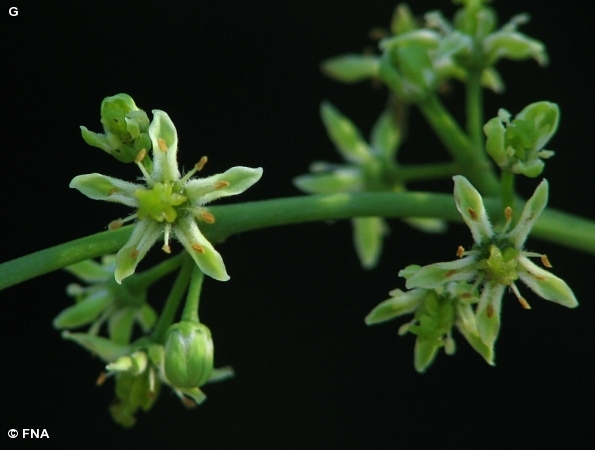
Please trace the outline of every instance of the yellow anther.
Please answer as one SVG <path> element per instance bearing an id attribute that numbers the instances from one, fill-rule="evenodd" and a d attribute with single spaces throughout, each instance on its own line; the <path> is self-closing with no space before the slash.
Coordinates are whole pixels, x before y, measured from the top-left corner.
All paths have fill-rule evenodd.
<path id="1" fill-rule="evenodd" d="M 159 138 L 157 139 L 159 148 L 164 152 L 167 152 L 168 148 L 166 143 L 164 139 L 163 138 Z"/>
<path id="2" fill-rule="evenodd" d="M 230 183 L 224 180 L 223 180 L 216 182 L 214 185 L 215 189 L 220 189 L 228 187 L 230 184 Z"/>
<path id="3" fill-rule="evenodd" d="M 524 309 L 531 309 L 531 307 L 527 301 L 527 300 L 522 297 L 518 297 L 518 300 L 521 305 Z"/>
<path id="4" fill-rule="evenodd" d="M 165 253 L 170 254 L 171 254 L 171 249 L 169 245 L 168 244 L 164 244 L 162 247 L 162 249 Z"/>
<path id="5" fill-rule="evenodd" d="M 202 156 L 198 163 L 195 166 L 195 167 L 197 171 L 201 171 L 205 165 L 207 163 L 208 159 L 206 156 Z"/>
<path id="6" fill-rule="evenodd" d="M 541 261 L 543 265 L 547 268 L 551 268 L 553 267 L 548 258 L 547 255 L 543 254 L 542 256 L 541 254 Z"/>
<path id="7" fill-rule="evenodd" d="M 504 210 L 504 215 L 507 221 L 510 221 L 512 217 L 512 208 L 510 207 L 506 207 Z"/>
<path id="8" fill-rule="evenodd" d="M 144 148 L 140 150 L 135 158 L 135 163 L 140 163 L 145 157 L 147 153 L 146 148 L 145 150 Z"/>
<path id="9" fill-rule="evenodd" d="M 115 230 L 119 229 L 123 224 L 124 223 L 122 219 L 121 220 L 120 218 L 113 221 L 108 224 L 108 230 L 112 231 Z"/>
<path id="10" fill-rule="evenodd" d="M 464 247 L 460 246 L 458 246 L 456 254 L 457 257 L 462 258 L 465 252 Z"/>
<path id="11" fill-rule="evenodd" d="M 200 215 L 201 219 L 207 223 L 211 224 L 215 222 L 215 218 L 213 214 L 207 211 L 203 210 L 200 213 Z"/>
<path id="12" fill-rule="evenodd" d="M 200 253 L 205 253 L 205 249 L 200 245 L 197 243 L 193 243 L 191 246 L 194 250 Z"/>
<path id="13" fill-rule="evenodd" d="M 99 386 L 103 385 L 107 378 L 107 374 L 105 372 L 101 372 L 98 377 L 96 381 L 96 386 Z"/>

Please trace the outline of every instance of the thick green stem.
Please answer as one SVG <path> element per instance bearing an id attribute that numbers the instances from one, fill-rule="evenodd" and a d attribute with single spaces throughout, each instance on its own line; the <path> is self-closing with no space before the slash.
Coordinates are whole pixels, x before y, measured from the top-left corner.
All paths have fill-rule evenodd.
<path id="1" fill-rule="evenodd" d="M 236 204 L 209 208 L 216 218 L 215 224 L 201 224 L 201 229 L 206 237 L 213 242 L 219 242 L 234 234 L 256 229 L 298 223 L 371 216 L 398 217 L 434 217 L 456 222 L 462 221 L 451 194 L 405 192 L 407 193 L 353 193 L 305 196 Z M 83 260 L 118 251 L 129 238 L 133 224 L 117 230 L 103 232 L 43 250 L 0 264 L 0 290 L 37 276 L 54 271 Z M 548 208 L 543 213 L 530 235 L 595 255 L 595 222 Z M 493 218 L 502 215 L 500 198 L 485 198 L 484 201 Z M 519 211 L 524 205 L 518 204 Z"/>
<path id="2" fill-rule="evenodd" d="M 466 176 L 477 189 L 487 196 L 495 196 L 499 194 L 499 183 L 492 170 L 491 164 L 482 148 L 477 148 L 473 142 L 463 131 L 454 119 L 444 107 L 437 96 L 432 94 L 418 104 L 420 109 L 434 131 L 461 169 L 461 173 Z"/>
<path id="3" fill-rule="evenodd" d="M 192 277 L 188 291 L 186 301 L 182 315 L 182 320 L 198 324 L 199 323 L 198 308 L 199 310 L 200 297 L 204 276 L 203 272 L 195 265 L 192 273 Z"/>
<path id="4" fill-rule="evenodd" d="M 480 82 L 481 78 L 482 70 L 473 70 L 469 69 L 466 84 L 466 128 L 473 144 L 478 152 L 483 152 L 484 147 L 483 124 L 483 90 Z"/>
<path id="5" fill-rule="evenodd" d="M 187 255 L 183 259 L 182 267 L 169 294 L 161 314 L 151 336 L 151 341 L 163 344 L 165 341 L 166 334 L 169 327 L 172 324 L 182 298 L 190 280 L 193 269 L 195 265 L 191 258 Z"/>

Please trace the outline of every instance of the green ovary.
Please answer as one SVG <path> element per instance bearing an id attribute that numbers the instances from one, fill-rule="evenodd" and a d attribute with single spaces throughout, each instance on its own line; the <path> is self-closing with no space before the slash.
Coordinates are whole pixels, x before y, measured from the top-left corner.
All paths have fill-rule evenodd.
<path id="1" fill-rule="evenodd" d="M 490 245 L 489 251 L 490 253 L 488 259 L 481 259 L 477 264 L 477 268 L 485 272 L 486 279 L 504 285 L 511 285 L 514 281 L 518 279 L 518 274 L 516 269 L 520 252 L 514 248 L 510 247 L 505 248 L 504 251 L 494 245 Z"/>
<path id="2" fill-rule="evenodd" d="M 138 217 L 142 219 L 148 216 L 159 222 L 166 221 L 170 223 L 175 221 L 178 214 L 175 207 L 180 205 L 186 202 L 187 198 L 179 193 L 172 193 L 172 185 L 169 183 L 157 183 L 150 189 L 138 189 L 135 194 L 139 201 Z"/>

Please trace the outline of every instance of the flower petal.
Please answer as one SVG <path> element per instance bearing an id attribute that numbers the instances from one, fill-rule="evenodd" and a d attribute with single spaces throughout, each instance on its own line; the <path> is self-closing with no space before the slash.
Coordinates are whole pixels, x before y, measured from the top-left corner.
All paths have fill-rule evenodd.
<path id="1" fill-rule="evenodd" d="M 388 227 L 383 219 L 379 217 L 364 217 L 362 218 L 356 218 L 352 219 L 354 244 L 358 257 L 363 268 L 370 269 L 375 267 L 382 252 L 384 234 L 386 235 Z"/>
<path id="2" fill-rule="evenodd" d="M 391 298 L 384 301 L 377 305 L 364 319 L 367 325 L 371 325 L 384 322 L 405 314 L 411 313 L 416 310 L 427 294 L 426 289 L 416 289 L 406 292 L 396 289 L 390 292 Z"/>
<path id="3" fill-rule="evenodd" d="M 571 288 L 567 285 L 565 281 L 538 266 L 525 256 L 519 257 L 519 263 L 522 269 L 518 271 L 519 278 L 532 290 L 538 295 L 547 300 L 552 301 L 561 305 L 571 308 L 578 306 L 578 302 Z"/>
<path id="4" fill-rule="evenodd" d="M 427 340 L 417 338 L 414 349 L 414 366 L 417 372 L 424 373 L 434 360 L 439 348 L 443 346 L 443 341 L 437 339 Z"/>
<path id="5" fill-rule="evenodd" d="M 75 176 L 70 183 L 68 187 L 76 189 L 88 197 L 95 200 L 101 200 L 115 202 L 134 207 L 138 206 L 138 201 L 134 194 L 134 192 L 143 186 L 96 173 Z"/>
<path id="6" fill-rule="evenodd" d="M 406 285 L 407 289 L 418 288 L 433 289 L 451 281 L 466 281 L 477 275 L 477 270 L 475 266 L 476 262 L 476 257 L 472 255 L 455 261 L 437 263 L 425 266 L 420 269 L 412 275 L 406 281 Z"/>
<path id="7" fill-rule="evenodd" d="M 498 336 L 500 323 L 501 300 L 506 288 L 505 285 L 492 282 L 487 282 L 484 286 L 476 312 L 476 324 L 481 341 L 492 349 Z"/>
<path id="8" fill-rule="evenodd" d="M 252 168 L 237 166 L 227 170 L 226 172 L 205 178 L 189 180 L 186 186 L 186 194 L 190 201 L 197 206 L 201 206 L 219 198 L 240 194 L 257 182 L 262 177 L 263 168 Z"/>
<path id="9" fill-rule="evenodd" d="M 177 149 L 178 141 L 176 128 L 166 112 L 159 110 L 153 110 L 153 119 L 149 127 L 149 135 L 151 139 L 153 148 L 153 171 L 152 175 L 155 180 L 161 182 L 178 180 L 180 177 L 177 160 Z"/>
<path id="10" fill-rule="evenodd" d="M 230 278 L 226 271 L 224 263 L 221 256 L 204 236 L 200 231 L 192 216 L 189 215 L 180 219 L 174 229 L 177 238 L 184 246 L 197 265 L 204 274 L 220 281 L 226 281 Z"/>
<path id="11" fill-rule="evenodd" d="M 479 244 L 490 239 L 493 235 L 493 230 L 490 223 L 480 194 L 465 177 L 458 175 L 453 177 L 455 185 L 454 190 L 454 196 L 457 208 L 462 215 L 463 219 L 470 229 L 472 233 L 474 241 Z"/>
<path id="12" fill-rule="evenodd" d="M 513 230 L 509 233 L 509 237 L 513 240 L 514 247 L 520 250 L 535 223 L 538 219 L 541 213 L 547 204 L 548 198 L 548 182 L 544 179 L 538 186 L 532 196 L 527 202 L 519 219 Z"/>
<path id="13" fill-rule="evenodd" d="M 125 246 L 121 248 L 116 257 L 116 268 L 114 273 L 116 281 L 121 284 L 122 280 L 135 272 L 136 267 L 156 241 L 162 230 L 162 225 L 149 218 L 137 221 L 132 233 L 128 241 Z"/>

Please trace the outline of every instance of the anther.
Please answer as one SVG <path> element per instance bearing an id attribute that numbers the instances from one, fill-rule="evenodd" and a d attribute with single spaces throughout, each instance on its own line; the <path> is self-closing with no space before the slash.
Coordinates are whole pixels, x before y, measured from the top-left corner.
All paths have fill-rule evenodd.
<path id="1" fill-rule="evenodd" d="M 457 257 L 462 258 L 465 252 L 465 251 L 463 246 L 458 246 L 456 254 Z"/>
<path id="2" fill-rule="evenodd" d="M 514 283 L 510 285 L 510 287 L 517 298 L 519 302 L 524 309 L 531 309 L 531 307 L 525 298 L 521 296 L 521 295 L 518 289 Z"/>
<path id="3" fill-rule="evenodd" d="M 469 215 L 470 215 L 473 220 L 477 220 L 478 219 L 478 215 L 477 214 L 473 209 L 469 207 L 468 210 Z"/>
<path id="4" fill-rule="evenodd" d="M 531 307 L 527 301 L 527 300 L 522 297 L 519 297 L 518 300 L 521 305 L 523 308 L 528 310 L 532 308 Z"/>
<path id="5" fill-rule="evenodd" d="M 158 141 L 158 145 L 161 151 L 166 152 L 167 152 L 168 148 L 166 143 L 164 139 L 162 138 L 158 138 L 157 141 Z"/>
<path id="6" fill-rule="evenodd" d="M 107 374 L 105 372 L 101 372 L 98 377 L 96 381 L 96 386 L 99 386 L 103 385 L 107 378 Z"/>
<path id="7" fill-rule="evenodd" d="M 136 163 L 140 163 L 145 157 L 147 153 L 146 148 L 145 150 L 144 148 L 140 150 L 135 158 L 134 162 Z"/>
<path id="8" fill-rule="evenodd" d="M 553 267 L 548 258 L 547 255 L 543 254 L 542 256 L 541 254 L 541 261 L 543 265 L 547 268 L 551 268 Z"/>
<path id="9" fill-rule="evenodd" d="M 122 219 L 120 218 L 113 221 L 108 224 L 108 230 L 113 231 L 119 229 L 123 224 L 124 223 Z"/>
<path id="10" fill-rule="evenodd" d="M 191 246 L 193 249 L 200 253 L 205 253 L 205 249 L 200 245 L 197 243 L 193 243 Z"/>
<path id="11" fill-rule="evenodd" d="M 201 219 L 205 221 L 207 223 L 211 224 L 215 222 L 215 218 L 213 214 L 207 211 L 203 210 L 200 213 L 200 215 Z"/>
<path id="12" fill-rule="evenodd" d="M 208 160 L 208 159 L 206 156 L 202 156 L 198 163 L 195 166 L 195 167 L 197 171 L 201 171 L 204 167 Z"/>
<path id="13" fill-rule="evenodd" d="M 512 208 L 508 206 L 504 210 L 504 215 L 507 221 L 510 221 L 512 217 Z"/>
<path id="14" fill-rule="evenodd" d="M 215 189 L 221 189 L 229 186 L 230 184 L 230 183 L 224 180 L 223 180 L 216 182 L 214 185 Z"/>
<path id="15" fill-rule="evenodd" d="M 165 253 L 170 254 L 171 254 L 171 249 L 169 245 L 168 244 L 164 244 L 162 247 L 162 249 Z"/>

